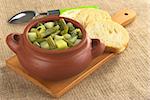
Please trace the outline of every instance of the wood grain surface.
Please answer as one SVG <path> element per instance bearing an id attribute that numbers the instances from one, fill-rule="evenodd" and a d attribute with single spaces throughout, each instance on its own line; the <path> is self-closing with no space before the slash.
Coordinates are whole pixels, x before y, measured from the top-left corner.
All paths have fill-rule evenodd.
<path id="1" fill-rule="evenodd" d="M 102 65 L 111 60 L 112 60 L 113 57 L 115 57 L 115 54 L 111 53 L 104 53 L 104 54 L 100 56 L 95 58 L 96 59 L 93 59 L 89 66 L 83 71 L 80 73 L 72 77 L 68 78 L 64 80 L 58 81 L 46 81 L 36 78 L 33 77 L 29 75 L 27 71 L 22 67 L 18 60 L 16 55 L 12 57 L 11 57 L 7 60 L 6 61 L 6 65 L 11 69 L 16 72 L 16 73 L 29 81 L 30 81 L 35 85 L 42 89 L 46 92 L 53 97 L 57 98 L 61 97 L 65 93 L 70 92 L 68 91 L 74 87 L 84 79 L 94 72 L 99 68 L 103 66 Z"/>
<path id="2" fill-rule="evenodd" d="M 62 100 L 149 100 L 150 98 L 150 72 L 149 74 L 150 68 L 150 50 L 149 52 L 150 44 L 148 41 L 150 40 L 150 32 L 149 28 L 150 24 L 150 20 L 149 16 L 150 10 L 150 1 L 148 0 L 90 0 L 0 0 L 0 42 L 1 43 L 0 48 L 0 100 L 37 100 L 35 99 L 44 100 L 49 100 L 53 99 L 47 94 L 35 86 L 30 82 L 25 80 L 10 70 L 6 68 L 5 59 L 6 59 L 13 55 L 13 53 L 8 47 L 5 42 L 5 39 L 8 34 L 12 32 L 22 33 L 23 30 L 26 24 L 16 25 L 11 25 L 7 23 L 8 18 L 16 13 L 20 11 L 27 10 L 35 10 L 39 12 L 48 11 L 46 10 L 55 9 L 69 7 L 75 7 L 83 5 L 99 5 L 102 9 L 106 10 L 111 14 L 121 9 L 126 7 L 131 8 L 137 12 L 137 18 L 133 23 L 126 27 L 130 34 L 130 40 L 129 45 L 126 51 L 116 57 L 111 61 L 104 65 L 103 65 L 102 69 L 97 70 L 97 71 L 65 95 L 59 99 Z"/>

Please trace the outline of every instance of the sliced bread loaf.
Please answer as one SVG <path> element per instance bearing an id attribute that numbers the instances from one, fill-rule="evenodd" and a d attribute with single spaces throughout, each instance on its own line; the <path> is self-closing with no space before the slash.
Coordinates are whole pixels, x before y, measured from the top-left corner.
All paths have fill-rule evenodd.
<path id="1" fill-rule="evenodd" d="M 108 12 L 107 12 L 103 10 L 91 8 L 84 8 L 86 9 L 81 9 L 79 13 L 74 17 L 74 21 L 75 20 L 79 22 L 85 27 L 90 23 L 94 21 L 105 20 L 111 20 L 111 17 Z"/>
<path id="2" fill-rule="evenodd" d="M 129 35 L 127 31 L 124 27 L 117 23 L 109 20 L 105 21 L 99 20 L 100 21 L 95 21 L 88 24 L 86 28 L 87 33 L 88 33 L 91 38 L 99 38 L 101 41 L 102 42 L 104 43 L 106 47 L 106 51 L 118 53 L 122 52 L 127 47 L 129 40 Z"/>

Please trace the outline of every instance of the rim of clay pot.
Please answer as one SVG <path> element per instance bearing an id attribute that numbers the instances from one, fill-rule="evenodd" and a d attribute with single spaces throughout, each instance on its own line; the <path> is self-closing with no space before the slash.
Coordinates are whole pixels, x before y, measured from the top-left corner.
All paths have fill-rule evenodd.
<path id="1" fill-rule="evenodd" d="M 69 18 L 56 16 L 55 15 L 51 15 L 46 17 L 40 18 L 30 22 L 26 27 L 24 31 L 23 37 L 24 41 L 27 45 L 29 47 L 36 51 L 50 54 L 56 54 L 65 53 L 72 52 L 79 49 L 83 46 L 85 45 L 83 44 L 87 41 L 86 40 L 87 35 L 85 30 L 81 24 L 76 21 Z M 62 18 L 66 20 L 64 21 L 70 22 L 76 27 L 81 29 L 81 31 L 83 35 L 82 39 L 80 43 L 70 48 L 65 49 L 61 50 L 49 50 L 42 48 L 40 48 L 34 45 L 29 41 L 28 37 L 28 33 L 31 28 L 41 22 L 43 22 L 54 21 L 59 19 Z"/>

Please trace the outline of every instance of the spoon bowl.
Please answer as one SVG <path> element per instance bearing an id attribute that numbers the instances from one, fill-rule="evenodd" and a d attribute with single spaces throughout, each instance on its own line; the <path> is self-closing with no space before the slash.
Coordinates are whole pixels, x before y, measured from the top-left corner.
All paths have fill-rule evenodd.
<path id="1" fill-rule="evenodd" d="M 15 15 L 8 20 L 9 23 L 18 24 L 28 22 L 34 18 L 35 16 L 40 15 L 34 11 L 24 11 L 22 12 L 21 12 Z"/>

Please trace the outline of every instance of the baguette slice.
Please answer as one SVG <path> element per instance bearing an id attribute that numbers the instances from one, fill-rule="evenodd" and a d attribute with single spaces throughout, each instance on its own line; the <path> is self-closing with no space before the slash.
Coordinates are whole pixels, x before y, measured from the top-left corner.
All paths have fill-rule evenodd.
<path id="1" fill-rule="evenodd" d="M 86 30 L 89 35 L 89 37 L 94 38 L 98 38 L 100 39 L 102 43 L 104 43 L 106 47 L 106 51 L 117 53 L 119 53 L 123 51 L 124 51 L 128 44 L 129 40 L 129 35 L 127 31 L 124 27 L 117 23 L 110 20 L 105 21 L 99 20 L 100 21 L 95 21 L 88 24 L 86 28 Z"/>
<path id="2" fill-rule="evenodd" d="M 86 27 L 88 23 L 95 21 L 104 20 L 111 20 L 111 17 L 108 12 L 107 12 L 103 10 L 92 8 L 82 8 L 84 9 L 73 10 L 67 11 L 60 15 L 60 16 L 70 18 L 75 20 L 79 22 L 79 23 L 83 25 L 83 27 Z"/>
<path id="3" fill-rule="evenodd" d="M 101 20 L 111 20 L 111 17 L 108 12 L 107 12 L 103 10 L 91 8 L 84 8 L 86 9 L 81 9 L 79 13 L 76 15 L 74 19 L 79 22 L 84 26 L 82 27 L 86 27 L 89 23 Z"/>

